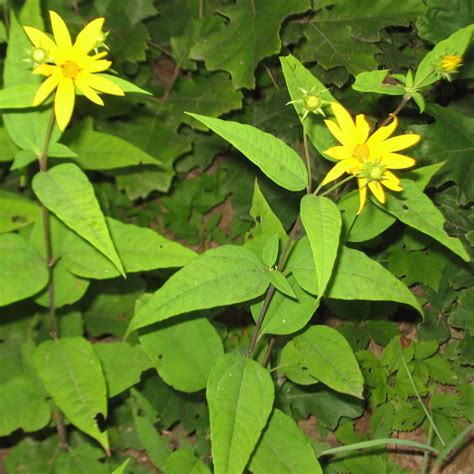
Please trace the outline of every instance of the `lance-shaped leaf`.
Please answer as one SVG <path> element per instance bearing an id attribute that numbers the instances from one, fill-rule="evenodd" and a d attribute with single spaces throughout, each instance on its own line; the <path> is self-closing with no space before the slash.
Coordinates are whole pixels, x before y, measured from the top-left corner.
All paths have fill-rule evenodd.
<path id="1" fill-rule="evenodd" d="M 56 166 L 48 171 L 37 173 L 34 178 L 32 185 L 35 193 L 39 200 L 65 224 L 90 243 L 110 260 L 123 276 L 124 274 L 123 267 L 109 233 L 105 219 L 95 195 L 93 187 L 86 176 L 77 165 L 67 163 Z"/>
<path id="2" fill-rule="evenodd" d="M 379 263 L 372 259 L 362 252 L 342 246 L 340 252 L 326 296 L 334 299 L 351 300 L 384 301 L 392 301 L 409 305 L 423 315 L 423 310 L 415 297 L 405 285 Z M 286 268 L 292 271 L 296 279 L 303 289 L 315 295 L 319 294 L 317 279 L 309 241 L 304 237 L 297 245 L 291 255 Z"/>
<path id="3" fill-rule="evenodd" d="M 139 309 L 132 320 L 128 329 L 128 333 L 145 326 L 188 312 L 220 306 L 229 305 L 250 300 L 259 296 L 266 290 L 269 284 L 266 273 L 266 269 L 259 259 L 249 250 L 242 247 L 227 245 L 216 249 L 212 249 L 195 258 L 187 265 L 173 275 L 150 299 L 144 306 Z"/>
<path id="4" fill-rule="evenodd" d="M 192 117 L 201 122 L 230 143 L 263 171 L 269 178 L 282 187 L 291 191 L 300 191 L 305 188 L 307 181 L 307 171 L 303 161 L 298 154 L 281 140 L 252 126 L 196 114 L 188 113 Z"/>
<path id="5" fill-rule="evenodd" d="M 403 95 L 405 92 L 403 85 L 390 83 L 389 81 L 385 82 L 385 80 L 389 74 L 389 69 L 382 70 L 362 72 L 356 76 L 355 81 L 352 87 L 355 90 L 363 92 L 371 92 L 389 95 Z"/>
<path id="6" fill-rule="evenodd" d="M 292 418 L 279 410 L 275 409 L 253 455 L 249 468 L 255 474 L 262 474 L 272 472 L 283 474 L 294 474 L 303 473 L 322 474 L 322 470 L 311 444 Z"/>
<path id="7" fill-rule="evenodd" d="M 180 474 L 184 473 L 195 474 L 211 474 L 210 468 L 204 463 L 202 459 L 196 457 L 192 451 L 186 448 L 182 448 L 175 451 L 169 456 L 163 469 L 166 474 Z"/>
<path id="8" fill-rule="evenodd" d="M 243 472 L 270 414 L 274 399 L 274 386 L 270 374 L 258 363 L 237 353 L 226 353 L 214 366 L 209 377 L 206 394 L 209 405 L 210 415 L 212 453 L 216 474 L 239 474 Z"/>
<path id="9" fill-rule="evenodd" d="M 153 362 L 161 378 L 168 384 L 178 390 L 186 392 L 195 392 L 205 388 L 211 368 L 223 354 L 223 346 L 219 335 L 216 330 L 206 318 L 195 318 L 182 321 L 170 321 L 154 326 L 147 331 L 140 331 L 139 339 L 143 348 Z"/>
<path id="10" fill-rule="evenodd" d="M 318 281 L 318 295 L 320 299 L 325 291 L 331 277 L 336 260 L 342 223 L 340 212 L 335 203 L 327 198 L 310 195 L 305 195 L 301 202 L 301 219 L 310 243 Z"/>
<path id="11" fill-rule="evenodd" d="M 45 287 L 48 282 L 48 271 L 45 262 L 28 241 L 19 235 L 11 233 L 0 235 L 0 306 L 4 306 L 29 297 L 33 295 Z"/>
<path id="12" fill-rule="evenodd" d="M 123 223 L 107 216 L 106 221 L 121 261 L 127 273 L 146 271 L 163 268 L 181 267 L 197 256 L 195 252 L 174 241 L 167 239 L 151 229 Z M 70 234 L 64 244 L 62 256 L 69 271 L 74 274 L 85 278 L 104 279 L 114 278 L 121 275 L 113 264 L 90 244 L 75 234 Z"/>
<path id="13" fill-rule="evenodd" d="M 33 100 L 34 97 L 38 88 L 37 84 L 21 84 L 13 86 L 0 90 L 0 109 L 5 109 L 28 108 L 32 106 Z"/>
<path id="14" fill-rule="evenodd" d="M 304 367 L 309 375 L 325 384 L 334 390 L 361 398 L 364 380 L 354 354 L 347 340 L 335 329 L 325 326 L 313 326 L 289 342 L 283 350 L 280 363 L 283 369 L 285 365 L 285 351 L 290 350 L 292 364 L 297 358 L 299 367 Z"/>
<path id="15" fill-rule="evenodd" d="M 434 204 L 412 180 L 402 180 L 403 192 L 400 196 L 396 195 L 392 199 L 388 199 L 384 209 L 404 223 L 412 227 L 418 231 L 430 236 L 449 249 L 464 260 L 469 262 L 469 255 L 459 239 L 449 236 L 444 229 L 444 225 L 445 221 L 444 217 Z"/>
<path id="16" fill-rule="evenodd" d="M 16 377 L 1 385 L 0 386 L 0 436 L 6 436 L 20 428 L 26 431 L 36 431 L 45 427 L 51 419 L 51 411 L 48 403 L 45 399 L 45 394 L 31 380 L 24 377 Z"/>
<path id="17" fill-rule="evenodd" d="M 97 415 L 107 416 L 107 401 L 106 384 L 99 359 L 96 355 L 92 346 L 86 339 L 78 337 L 72 337 L 42 342 L 37 348 L 34 355 L 34 360 L 40 379 L 56 404 L 72 424 L 95 439 L 108 451 L 109 447 L 107 433 L 100 431 L 97 422 Z"/>

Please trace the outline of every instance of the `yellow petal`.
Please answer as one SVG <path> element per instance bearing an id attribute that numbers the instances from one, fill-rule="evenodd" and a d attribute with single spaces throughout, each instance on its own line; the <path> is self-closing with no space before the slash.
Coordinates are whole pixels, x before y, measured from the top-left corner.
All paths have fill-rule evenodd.
<path id="1" fill-rule="evenodd" d="M 396 116 L 394 116 L 392 121 L 388 126 L 381 127 L 374 132 L 369 138 L 367 142 L 368 146 L 374 146 L 379 144 L 385 140 L 392 135 L 398 125 L 398 120 Z"/>
<path id="2" fill-rule="evenodd" d="M 392 169 L 402 169 L 410 167 L 415 165 L 416 161 L 412 158 L 396 153 L 389 153 L 382 155 L 380 162 L 387 168 Z"/>
<path id="3" fill-rule="evenodd" d="M 39 64 L 32 72 L 33 74 L 37 74 L 46 76 L 50 76 L 56 73 L 60 72 L 60 68 L 56 66 L 45 64 Z"/>
<path id="4" fill-rule="evenodd" d="M 72 116 L 75 100 L 75 88 L 72 79 L 64 77 L 62 77 L 59 83 L 55 99 L 55 112 L 57 123 L 61 131 L 64 131 L 68 124 Z"/>
<path id="5" fill-rule="evenodd" d="M 354 171 L 354 167 L 359 167 L 357 160 L 351 159 L 347 159 L 339 162 L 330 170 L 324 179 L 321 184 L 323 186 L 333 181 L 339 177 L 346 172 L 350 173 Z"/>
<path id="6" fill-rule="evenodd" d="M 352 155 L 353 150 L 349 147 L 343 146 L 335 146 L 326 150 L 324 153 L 333 158 L 339 160 L 343 160 L 351 157 Z"/>
<path id="7" fill-rule="evenodd" d="M 108 69 L 111 65 L 111 61 L 105 60 L 97 60 L 91 62 L 85 66 L 85 71 L 92 73 L 102 72 Z"/>
<path id="8" fill-rule="evenodd" d="M 338 125 L 344 136 L 347 143 L 351 146 L 355 146 L 357 143 L 357 131 L 352 118 L 348 111 L 341 105 L 339 103 L 333 102 L 331 105 L 332 110 L 336 118 Z"/>
<path id="9" fill-rule="evenodd" d="M 379 182 L 377 181 L 369 181 L 368 186 L 371 191 L 377 199 L 377 200 L 383 204 L 385 203 L 385 194 L 383 188 Z"/>
<path id="10" fill-rule="evenodd" d="M 114 83 L 107 79 L 96 75 L 91 74 L 87 72 L 83 71 L 81 74 L 81 78 L 88 86 L 101 92 L 102 92 L 114 95 L 123 96 L 124 94 L 121 88 Z"/>
<path id="11" fill-rule="evenodd" d="M 86 25 L 77 36 L 74 46 L 74 51 L 78 53 L 84 54 L 88 54 L 95 46 L 101 35 L 103 25 L 104 21 L 104 18 L 97 18 Z"/>
<path id="12" fill-rule="evenodd" d="M 351 143 L 343 133 L 337 124 L 330 120 L 325 120 L 325 123 L 331 133 L 341 144 L 345 146 L 352 147 Z"/>
<path id="13" fill-rule="evenodd" d="M 41 104 L 54 90 L 57 86 L 62 76 L 59 74 L 54 74 L 49 77 L 42 83 L 37 91 L 33 100 L 33 106 L 37 106 Z"/>
<path id="14" fill-rule="evenodd" d="M 370 130 L 370 126 L 365 117 L 363 114 L 358 114 L 356 117 L 356 134 L 357 144 L 362 144 L 366 142 L 369 135 Z"/>
<path id="15" fill-rule="evenodd" d="M 394 174 L 389 171 L 386 171 L 383 176 L 381 183 L 382 184 L 389 189 L 398 192 L 403 191 L 403 189 L 400 185 L 400 181 Z"/>
<path id="16" fill-rule="evenodd" d="M 402 150 L 411 146 L 415 144 L 419 141 L 421 137 L 416 134 L 406 134 L 390 138 L 379 145 L 378 147 L 383 154 L 390 152 L 394 152 Z"/>
<path id="17" fill-rule="evenodd" d="M 72 47 L 72 43 L 69 31 L 66 24 L 63 20 L 57 13 L 53 11 L 49 11 L 53 33 L 56 44 L 58 48 L 62 49 L 66 49 Z"/>
<path id="18" fill-rule="evenodd" d="M 99 105 L 103 106 L 104 104 L 103 100 L 101 99 L 99 95 L 82 80 L 80 76 L 75 80 L 75 84 L 78 88 L 84 95 L 86 97 L 93 102 Z"/>
<path id="19" fill-rule="evenodd" d="M 364 207 L 366 202 L 367 196 L 367 180 L 364 178 L 358 178 L 359 196 L 359 208 L 357 214 L 360 214 Z"/>
<path id="20" fill-rule="evenodd" d="M 28 37 L 35 47 L 40 47 L 44 49 L 54 56 L 54 53 L 56 49 L 56 46 L 53 40 L 42 31 L 32 27 L 25 26 L 24 29 Z"/>

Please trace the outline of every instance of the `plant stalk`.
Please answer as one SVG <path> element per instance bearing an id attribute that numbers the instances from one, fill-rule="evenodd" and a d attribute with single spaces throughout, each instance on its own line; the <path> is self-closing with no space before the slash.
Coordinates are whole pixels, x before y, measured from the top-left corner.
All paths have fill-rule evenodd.
<path id="1" fill-rule="evenodd" d="M 54 272 L 54 266 L 55 262 L 53 254 L 50 223 L 49 220 L 49 210 L 40 202 L 41 207 L 43 227 L 43 237 L 45 246 L 46 258 L 49 279 L 48 284 L 48 303 L 50 322 L 50 334 L 53 340 L 58 341 L 58 328 L 55 301 Z M 42 152 L 39 158 L 39 168 L 41 173 L 47 171 L 48 167 L 48 151 L 54 126 L 55 116 L 53 105 L 48 123 Z M 63 414 L 59 409 L 55 409 L 55 418 L 61 449 L 68 449 L 67 438 Z"/>

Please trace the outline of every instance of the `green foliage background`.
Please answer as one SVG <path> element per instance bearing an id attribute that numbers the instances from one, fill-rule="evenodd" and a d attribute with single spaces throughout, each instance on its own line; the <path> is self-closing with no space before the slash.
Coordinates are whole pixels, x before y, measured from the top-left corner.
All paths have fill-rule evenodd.
<path id="1" fill-rule="evenodd" d="M 308 238 L 300 239 L 287 264 L 292 273 L 282 284 L 272 267 L 299 212 L 300 182 L 278 187 L 278 170 L 261 170 L 211 130 L 225 126 L 214 118 L 254 126 L 277 137 L 302 156 L 304 146 L 299 116 L 289 102 L 299 90 L 287 77 L 296 62 L 278 56 L 297 58 L 327 89 L 323 93 L 379 124 L 396 108 L 404 91 L 382 92 L 380 83 L 387 73 L 402 74 L 415 69 L 434 45 L 474 21 L 470 0 L 163 0 L 3 1 L 0 42 L 3 89 L 36 81 L 21 59 L 28 56 L 28 42 L 6 51 L 21 23 L 48 30 L 46 11 L 56 10 L 75 34 L 91 19 L 104 15 L 114 71 L 152 95 L 127 93 L 124 99 L 106 95 L 103 109 L 79 97 L 73 122 L 63 136 L 52 134 L 49 172 L 35 175 L 45 129 L 34 127 L 50 114 L 46 106 L 28 115 L 9 107 L 16 99 L 0 92 L 0 328 L 0 448 L 6 449 L 0 458 L 6 472 L 109 473 L 131 458 L 125 473 L 143 473 L 155 468 L 166 473 L 250 472 L 328 472 L 410 472 L 379 446 L 354 456 L 332 456 L 324 451 L 334 445 L 389 438 L 405 432 L 441 451 L 473 424 L 474 302 L 472 267 L 474 178 L 473 49 L 467 49 L 460 72 L 450 81 L 436 81 L 424 91 L 424 112 L 411 100 L 400 114 L 401 130 L 419 133 L 423 140 L 412 152 L 418 163 L 403 185 L 412 198 L 403 204 L 390 196 L 385 209 L 371 203 L 352 227 L 359 199 L 350 186 L 333 202 L 303 198 L 302 219 Z M 361 288 L 354 302 L 354 275 L 339 277 L 319 301 L 331 278 L 322 271 L 335 266 L 337 248 L 324 248 L 325 267 L 318 268 L 316 240 L 322 231 L 307 217 L 315 211 L 334 221 L 335 235 L 349 235 L 337 263 L 395 281 L 386 288 Z M 50 341 L 42 222 L 36 197 L 60 218 L 51 216 L 60 340 Z M 270 280 L 277 289 L 252 360 L 243 359 Z M 317 151 L 326 148 L 320 128 L 309 129 L 313 180 L 318 184 L 332 165 Z M 186 297 L 192 278 L 214 268 L 226 284 L 210 277 L 201 296 Z M 62 206 L 63 196 L 53 183 L 70 179 L 69 198 L 83 204 L 82 220 Z M 55 428 L 56 406 L 65 414 L 70 450 L 59 450 Z M 268 371 L 260 366 L 272 334 L 277 336 Z M 361 73 L 383 70 L 375 91 Z M 316 419 L 307 437 L 297 423 Z M 236 405 L 229 403 L 236 391 L 246 394 Z M 292 323 L 278 319 L 280 305 Z M 296 307 L 289 296 L 295 292 L 300 306 Z M 415 311 L 423 306 L 424 319 Z"/>

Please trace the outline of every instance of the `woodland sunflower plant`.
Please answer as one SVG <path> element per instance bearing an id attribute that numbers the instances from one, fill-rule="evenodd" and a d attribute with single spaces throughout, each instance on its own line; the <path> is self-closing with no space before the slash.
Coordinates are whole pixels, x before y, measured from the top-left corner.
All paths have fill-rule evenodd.
<path id="1" fill-rule="evenodd" d="M 364 14 L 378 2 L 285 2 L 177 2 L 45 1 L 7 2 L 0 28 L 4 90 L 0 90 L 0 443 L 8 472 L 68 472 L 78 465 L 93 473 L 143 472 L 150 465 L 165 473 L 376 472 L 401 472 L 385 450 L 387 444 L 424 450 L 426 462 L 443 461 L 472 431 L 470 372 L 464 362 L 473 349 L 457 338 L 468 325 L 473 289 L 466 290 L 469 234 L 449 235 L 455 224 L 469 222 L 465 209 L 473 196 L 468 181 L 471 120 L 458 112 L 468 101 L 451 108 L 434 103 L 430 88 L 441 79 L 461 79 L 473 26 L 463 28 L 432 46 L 417 35 L 418 55 L 403 54 L 398 24 L 382 32 L 378 20 L 363 33 L 383 48 L 356 39 L 362 28 L 339 28 L 330 18 L 346 18 L 350 8 Z M 349 50 L 367 52 L 335 58 L 320 39 L 319 29 Z M 397 70 L 362 69 L 396 50 Z M 301 422 L 315 424 L 323 442 L 308 440 Z M 457 200 L 464 215 L 445 218 L 441 211 Z M 423 427 L 415 441 L 399 436 L 400 431 Z M 43 18 L 39 4 L 56 9 Z M 133 78 L 154 95 L 125 80 L 121 76 Z M 270 16 L 262 4 L 276 3 Z M 458 328 L 452 342 L 448 323 Z M 410 12 L 412 25 L 424 23 Z M 371 423 L 353 422 L 369 414 Z M 172 76 L 162 73 L 174 62 Z M 461 144 L 450 149 L 452 135 Z M 105 100 L 128 93 L 125 100 Z M 415 71 L 412 64 L 426 52 Z"/>

